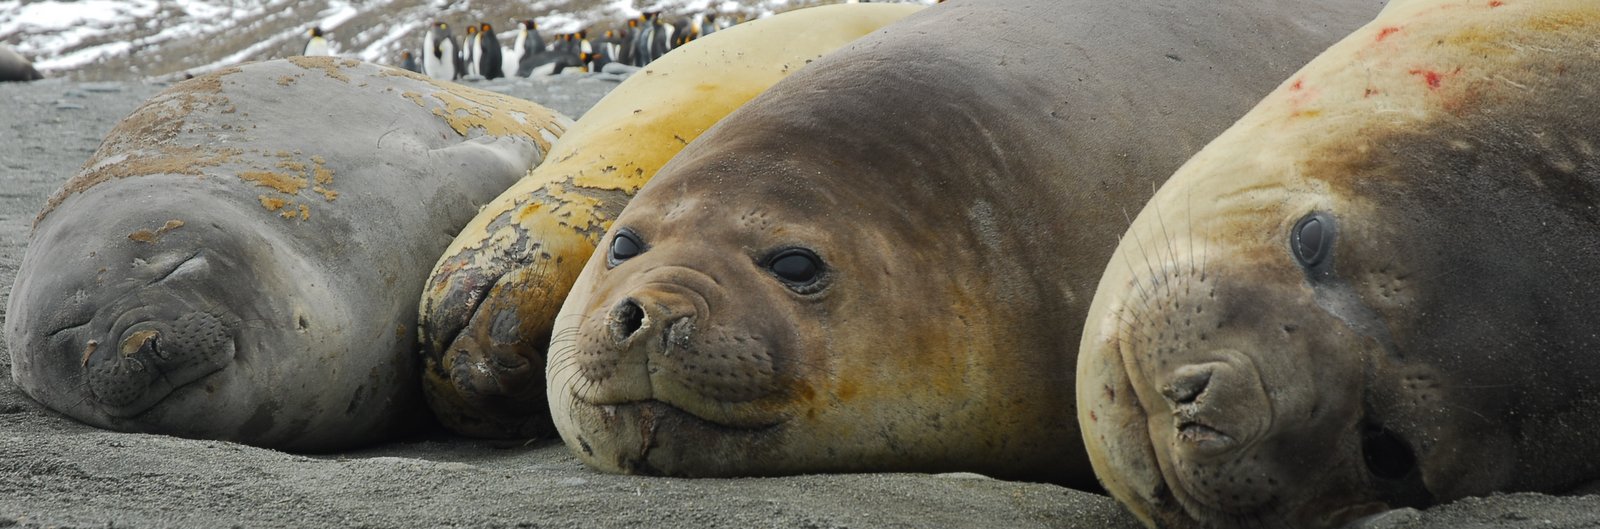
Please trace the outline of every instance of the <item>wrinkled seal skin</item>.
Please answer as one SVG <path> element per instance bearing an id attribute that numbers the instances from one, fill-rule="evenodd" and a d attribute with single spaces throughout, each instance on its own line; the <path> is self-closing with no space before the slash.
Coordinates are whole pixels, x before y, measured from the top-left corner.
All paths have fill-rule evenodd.
<path id="1" fill-rule="evenodd" d="M 1090 294 L 1126 220 L 1165 176 L 1296 67 L 1377 12 L 1371 2 L 1129 2 L 987 0 L 936 5 L 819 60 L 735 112 L 675 157 L 629 204 L 581 275 L 558 318 L 548 379 L 552 412 L 563 439 L 586 463 L 605 471 L 694 476 L 721 476 L 863 471 L 973 471 L 1001 477 L 1093 486 L 1076 425 L 1072 388 L 1076 341 Z M 822 262 L 814 283 L 786 284 L 772 268 L 789 251 L 813 252 Z M 613 265 L 610 251 L 623 229 L 643 251 Z M 1025 35 L 1037 45 L 1014 46 L 1012 35 Z"/>
<path id="2" fill-rule="evenodd" d="M 921 8 L 916 6 L 856 4 L 802 9 L 721 31 L 680 48 L 621 84 L 591 110 L 554 147 L 550 159 L 492 203 L 463 230 L 436 266 L 424 291 L 420 314 L 425 393 L 441 422 L 459 433 L 485 437 L 547 437 L 554 434 L 545 398 L 546 353 L 557 311 L 596 244 L 631 196 L 671 157 L 722 117 L 808 62 Z"/>
<path id="3" fill-rule="evenodd" d="M 11 294 L 6 324 L 15 381 L 26 394 L 51 408 L 97 427 L 243 442 L 261 446 L 310 451 L 340 449 L 380 439 L 424 418 L 414 350 L 415 309 L 427 270 L 455 233 L 486 203 L 534 166 L 569 120 L 534 104 L 357 61 L 304 57 L 232 68 L 175 85 L 144 104 L 112 131 L 81 172 L 52 197 L 39 217 Z"/>
<path id="4" fill-rule="evenodd" d="M 1379 18 L 1328 50 L 1177 172 L 1136 219 L 1108 265 L 1087 320 L 1080 356 L 1079 418 L 1095 468 L 1106 488 L 1152 527 L 1333 527 L 1387 508 L 1419 507 L 1494 491 L 1560 492 L 1600 478 L 1600 361 L 1596 323 L 1600 315 L 1600 124 L 1592 111 L 1600 106 L 1599 6 L 1586 0 L 1494 1 L 1396 0 Z"/>

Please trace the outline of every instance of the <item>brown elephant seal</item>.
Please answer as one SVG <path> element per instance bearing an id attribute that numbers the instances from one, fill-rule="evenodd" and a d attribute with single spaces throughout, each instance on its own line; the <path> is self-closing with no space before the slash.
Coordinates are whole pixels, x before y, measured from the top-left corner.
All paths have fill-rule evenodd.
<path id="1" fill-rule="evenodd" d="M 1106 488 L 1153 528 L 1335 527 L 1384 509 L 1422 506 L 1495 491 L 1562 491 L 1600 477 L 1600 331 L 1600 125 L 1592 110 L 1600 107 L 1599 6 L 1588 0 L 1492 1 L 1395 0 L 1375 21 L 1322 54 L 1178 171 L 1136 218 L 1107 266 L 1087 320 L 1080 353 L 1079 420 L 1097 473 Z"/>
<path id="2" fill-rule="evenodd" d="M 546 351 L 559 307 L 601 237 L 629 199 L 672 156 L 724 116 L 807 63 L 916 10 L 921 6 L 856 4 L 802 9 L 721 31 L 673 51 L 618 86 L 584 115 L 554 147 L 548 160 L 485 208 L 457 237 L 435 267 L 423 293 L 419 317 L 425 392 L 431 406 L 444 425 L 462 434 L 486 437 L 541 437 L 554 435 L 545 398 Z"/>
<path id="3" fill-rule="evenodd" d="M 358 61 L 303 57 L 231 68 L 178 84 L 148 101 L 114 128 L 81 172 L 52 197 L 39 217 L 10 295 L 6 324 L 14 379 L 23 392 L 49 407 L 96 427 L 225 440 L 295 450 L 332 450 L 375 441 L 424 417 L 414 350 L 415 308 L 427 271 L 454 234 L 485 204 L 536 164 L 568 120 L 538 105 Z"/>
<path id="4" fill-rule="evenodd" d="M 1078 436 L 1072 387 L 1078 324 L 1128 211 L 1140 207 L 1155 185 L 1296 67 L 1377 12 L 1372 2 L 1132 2 L 985 0 L 933 6 L 813 63 L 730 115 L 673 159 L 627 206 L 585 268 L 558 317 L 548 372 L 550 406 L 562 438 L 586 462 L 602 470 L 689 476 L 721 476 L 863 471 L 963 472 L 1090 486 L 1093 480 Z M 1026 47 L 1010 42 L 1014 34 L 1042 40 Z"/>

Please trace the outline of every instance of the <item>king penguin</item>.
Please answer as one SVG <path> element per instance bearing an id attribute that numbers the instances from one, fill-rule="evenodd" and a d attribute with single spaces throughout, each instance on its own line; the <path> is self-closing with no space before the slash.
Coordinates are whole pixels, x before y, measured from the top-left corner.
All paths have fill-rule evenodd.
<path id="1" fill-rule="evenodd" d="M 650 62 L 658 59 L 671 50 L 673 42 L 673 35 L 675 28 L 672 24 L 666 23 L 662 20 L 661 14 L 657 11 L 651 20 Z"/>
<path id="2" fill-rule="evenodd" d="M 474 51 L 474 59 L 478 62 L 477 73 L 487 79 L 493 79 L 504 77 L 502 59 L 502 50 L 497 36 L 490 23 L 482 23 L 478 33 L 478 49 Z"/>
<path id="3" fill-rule="evenodd" d="M 320 27 L 312 27 L 309 31 L 309 39 L 305 45 L 301 55 L 306 56 L 326 56 L 331 55 L 328 43 Z"/>
<path id="4" fill-rule="evenodd" d="M 619 50 L 616 56 L 618 60 L 624 64 L 631 66 L 637 66 L 636 53 L 636 47 L 638 36 L 640 32 L 639 19 L 630 19 L 621 34 L 619 42 Z"/>
<path id="5" fill-rule="evenodd" d="M 417 63 L 413 54 L 409 51 L 402 51 L 401 69 L 402 68 L 408 71 L 421 73 L 420 67 Z"/>
<path id="6" fill-rule="evenodd" d="M 702 18 L 698 26 L 698 37 L 702 37 L 714 33 L 717 29 L 717 17 L 716 13 L 712 12 L 710 13 L 706 13 Z"/>
<path id="7" fill-rule="evenodd" d="M 653 58 L 653 44 L 655 40 L 656 27 L 654 23 L 655 13 L 645 12 L 638 20 L 638 29 L 634 40 L 633 57 L 635 66 L 646 66 Z"/>
<path id="8" fill-rule="evenodd" d="M 424 74 L 434 79 L 445 80 L 452 80 L 459 76 L 457 66 L 460 60 L 456 52 L 456 48 L 447 24 L 443 22 L 437 22 L 425 33 L 423 49 L 423 65 Z"/>
<path id="9" fill-rule="evenodd" d="M 526 77 L 533 66 L 532 62 L 538 54 L 545 51 L 545 44 L 537 28 L 537 24 L 530 19 L 519 22 L 519 31 L 508 58 L 511 73 L 519 77 Z"/>
<path id="10" fill-rule="evenodd" d="M 480 41 L 477 26 L 472 25 L 468 25 L 467 32 L 460 49 L 460 56 L 466 67 L 462 76 L 467 76 L 480 75 L 477 68 L 478 64 L 476 53 L 480 44 Z"/>

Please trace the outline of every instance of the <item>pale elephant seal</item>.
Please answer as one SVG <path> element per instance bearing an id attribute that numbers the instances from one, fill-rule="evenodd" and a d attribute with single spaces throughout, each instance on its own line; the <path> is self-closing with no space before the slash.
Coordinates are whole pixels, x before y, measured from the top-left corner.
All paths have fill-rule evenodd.
<path id="1" fill-rule="evenodd" d="M 490 437 L 537 437 L 554 435 L 545 399 L 545 353 L 560 305 L 602 235 L 632 195 L 676 153 L 721 118 L 806 63 L 919 9 L 916 5 L 833 5 L 794 11 L 707 36 L 670 53 L 621 84 L 581 118 L 553 148 L 550 159 L 484 209 L 454 241 L 434 269 L 423 295 L 420 316 L 425 389 L 430 404 L 445 425 L 463 434 Z"/>
<path id="2" fill-rule="evenodd" d="M 81 172 L 51 199 L 38 219 L 10 297 L 6 324 L 15 381 L 25 393 L 49 407 L 98 427 L 232 441 L 297 450 L 331 450 L 376 440 L 423 417 L 414 349 L 415 306 L 429 267 L 459 229 L 486 203 L 535 165 L 567 121 L 538 105 L 357 61 L 302 57 L 233 68 L 180 83 L 150 100 L 115 127 Z"/>
<path id="3" fill-rule="evenodd" d="M 988 0 L 940 3 L 809 65 L 735 112 L 679 154 L 629 204 L 584 270 L 557 320 L 548 380 L 552 414 L 563 438 L 584 461 L 602 470 L 692 476 L 717 476 L 859 471 L 961 471 L 1087 486 L 1093 482 L 1076 427 L 1072 386 L 1078 324 L 1116 236 L 1157 183 L 1296 67 L 1378 10 L 1372 2 L 1135 2 Z M 1014 35 L 1038 45 L 1016 46 Z"/>
<path id="4" fill-rule="evenodd" d="M 1416 507 L 1494 491 L 1562 491 L 1600 478 L 1600 279 L 1600 64 L 1600 6 L 1589 0 L 1494 1 L 1396 0 L 1378 19 L 1325 52 L 1177 172 L 1141 213 L 1110 260 L 1087 320 L 1079 358 L 1079 419 L 1096 470 L 1107 489 L 1154 528 L 1334 527 L 1387 508 Z"/>

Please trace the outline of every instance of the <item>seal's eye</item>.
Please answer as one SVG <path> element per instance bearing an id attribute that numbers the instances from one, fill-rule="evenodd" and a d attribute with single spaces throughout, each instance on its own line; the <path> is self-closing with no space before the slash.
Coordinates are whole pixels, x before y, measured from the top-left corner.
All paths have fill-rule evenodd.
<path id="1" fill-rule="evenodd" d="M 1324 214 L 1313 213 L 1298 222 L 1292 230 L 1291 239 L 1291 246 L 1296 258 L 1302 266 L 1313 267 L 1323 262 L 1331 251 L 1332 239 L 1332 219 Z"/>
<path id="2" fill-rule="evenodd" d="M 767 261 L 767 267 L 781 280 L 802 293 L 809 293 L 804 290 L 815 291 L 807 288 L 816 285 L 823 272 L 823 264 L 820 258 L 812 251 L 802 248 L 790 248 L 777 253 Z"/>
<path id="3" fill-rule="evenodd" d="M 628 229 L 624 228 L 617 232 L 612 241 L 607 260 L 609 267 L 613 267 L 628 259 L 636 256 L 644 251 L 644 246 L 637 234 Z"/>

